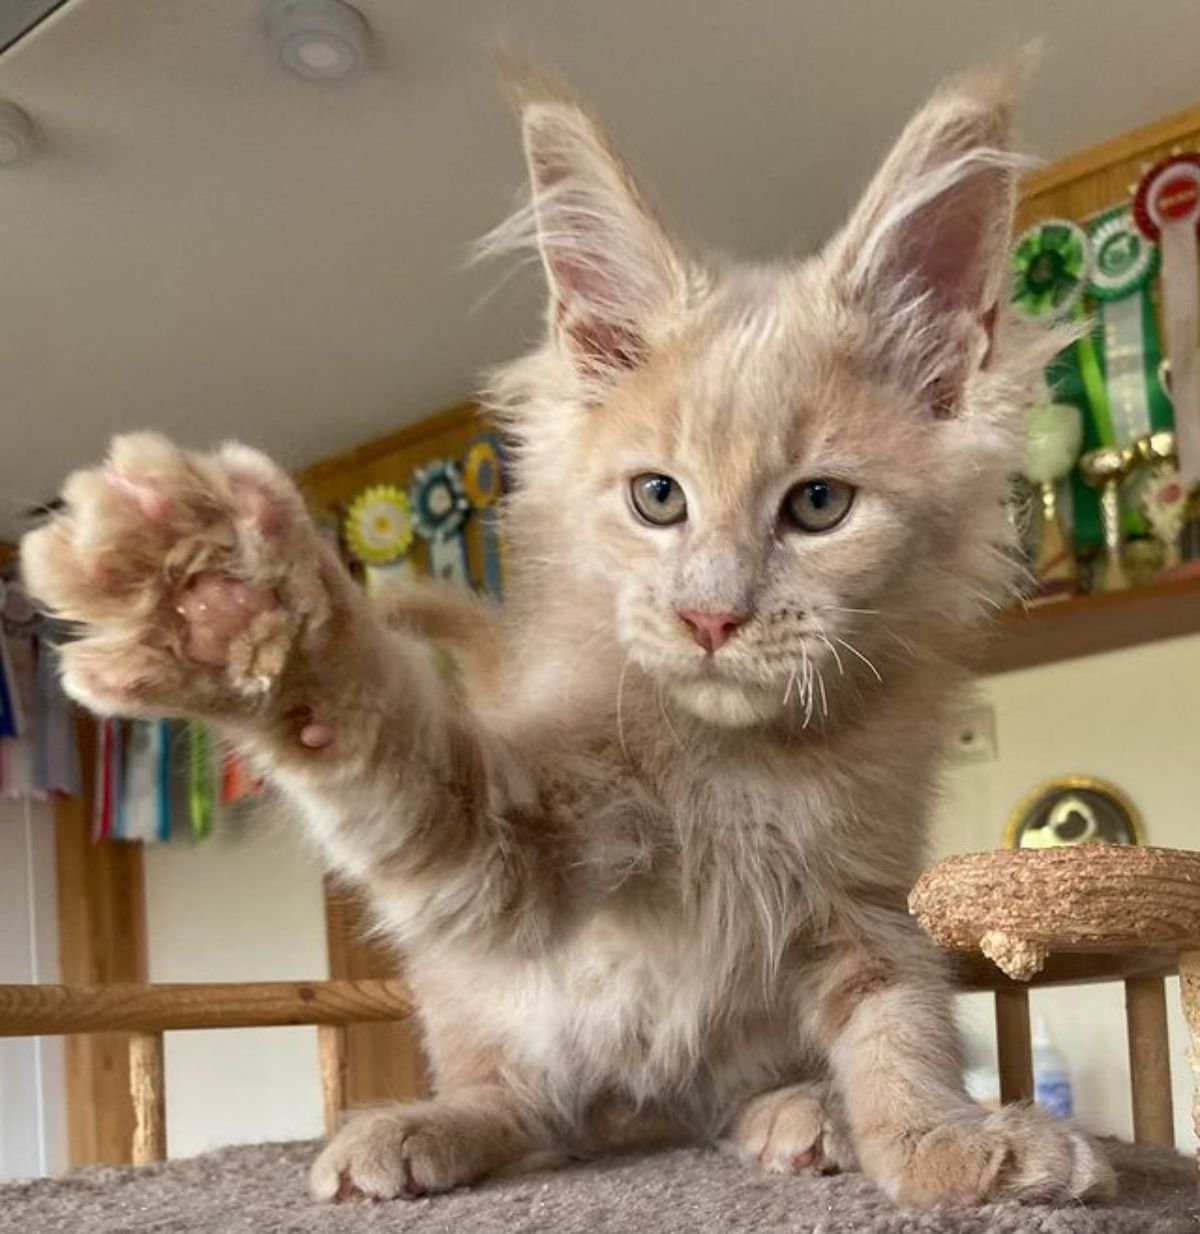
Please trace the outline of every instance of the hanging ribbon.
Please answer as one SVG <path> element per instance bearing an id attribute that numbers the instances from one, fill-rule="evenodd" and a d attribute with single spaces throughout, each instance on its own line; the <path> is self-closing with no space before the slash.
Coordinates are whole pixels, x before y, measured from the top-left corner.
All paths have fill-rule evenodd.
<path id="1" fill-rule="evenodd" d="M 35 741 L 35 780 L 39 789 L 47 795 L 74 795 L 80 792 L 80 773 L 73 706 L 61 688 L 59 654 L 44 625 L 37 642 L 37 678 L 36 683 L 38 732 Z"/>
<path id="2" fill-rule="evenodd" d="M 1087 227 L 1093 251 L 1088 291 L 1097 303 L 1109 408 L 1116 445 L 1124 447 L 1154 431 L 1172 427 L 1171 406 L 1158 378 L 1161 355 L 1150 288 L 1159 265 L 1159 248 L 1139 232 L 1129 208 L 1119 207 L 1093 220 Z"/>
<path id="3" fill-rule="evenodd" d="M 19 736 L 21 729 L 19 718 L 19 704 L 4 627 L 0 621 L 0 738 L 14 739 Z"/>
<path id="4" fill-rule="evenodd" d="M 93 820 L 93 837 L 97 842 L 114 838 L 119 789 L 120 721 L 113 717 L 105 717 L 100 720 L 97 749 L 96 789 Z"/>
<path id="5" fill-rule="evenodd" d="M 156 828 L 158 841 L 165 842 L 170 839 L 172 785 L 171 778 L 171 752 L 172 730 L 170 722 L 164 719 L 155 721 L 155 740 L 157 795 Z"/>
<path id="6" fill-rule="evenodd" d="M 412 569 L 407 555 L 413 542 L 413 526 L 408 496 L 398 487 L 381 485 L 369 488 L 359 495 L 350 506 L 344 522 L 344 532 L 347 545 L 354 556 L 364 566 L 368 591 L 374 593 L 389 579 L 411 577 Z"/>
<path id="7" fill-rule="evenodd" d="M 264 786 L 263 780 L 250 772 L 242 758 L 232 746 L 227 746 L 223 749 L 221 773 L 221 805 L 232 805 L 261 792 Z"/>
<path id="8" fill-rule="evenodd" d="M 1139 228 L 1148 239 L 1159 242 L 1162 252 L 1162 291 L 1164 326 L 1171 373 L 1170 389 L 1174 410 L 1176 444 L 1181 482 L 1190 495 L 1200 484 L 1200 261 L 1197 254 L 1197 229 L 1200 224 L 1200 154 L 1192 153 L 1171 156 L 1149 169 L 1137 187 L 1133 210 Z"/>
<path id="9" fill-rule="evenodd" d="M 429 552 L 430 573 L 436 578 L 470 590 L 470 582 L 465 543 L 462 533 L 470 508 L 458 466 L 452 459 L 435 460 L 415 473 L 410 490 L 410 500 L 414 529 L 426 540 Z"/>
<path id="10" fill-rule="evenodd" d="M 497 601 L 502 600 L 502 563 L 497 504 L 503 493 L 503 469 L 498 439 L 491 433 L 479 436 L 468 449 L 463 466 L 463 486 L 472 509 L 477 513 L 482 532 L 484 576 L 484 585 L 489 594 Z"/>
<path id="11" fill-rule="evenodd" d="M 193 839 L 202 840 L 211 833 L 215 812 L 217 787 L 211 734 L 203 724 L 193 721 L 187 727 L 188 773 L 188 810 L 190 830 Z"/>
<path id="12" fill-rule="evenodd" d="M 118 820 L 115 831 L 118 838 L 152 843 L 159 839 L 159 788 L 160 770 L 158 721 L 137 720 L 130 723 L 127 732 L 123 789 L 118 808 Z"/>

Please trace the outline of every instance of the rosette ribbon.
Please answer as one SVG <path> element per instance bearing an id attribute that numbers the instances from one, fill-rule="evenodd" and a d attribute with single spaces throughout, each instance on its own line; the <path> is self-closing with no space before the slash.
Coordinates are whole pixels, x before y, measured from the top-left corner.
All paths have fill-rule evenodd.
<path id="1" fill-rule="evenodd" d="M 463 530 L 470 508 L 457 462 L 441 458 L 416 471 L 411 484 L 409 497 L 414 531 L 428 543 L 430 573 L 436 578 L 470 590 L 470 581 Z"/>
<path id="2" fill-rule="evenodd" d="M 1087 228 L 1093 254 L 1087 292 L 1096 302 L 1100 324 L 1102 355 L 1114 441 L 1098 443 L 1125 447 L 1154 431 L 1172 427 L 1171 404 L 1159 380 L 1161 354 L 1150 287 L 1159 265 L 1159 247 L 1139 232 L 1129 208 L 1119 207 L 1094 219 Z"/>
<path id="3" fill-rule="evenodd" d="M 1175 433 L 1181 482 L 1190 495 L 1200 486 L 1200 285 L 1200 260 L 1197 253 L 1197 230 L 1200 225 L 1200 153 L 1174 155 L 1156 164 L 1144 175 L 1135 192 L 1134 215 L 1143 236 L 1159 243 L 1162 253 L 1162 289 L 1164 328 L 1170 364 L 1170 394 L 1174 409 Z"/>
<path id="4" fill-rule="evenodd" d="M 1011 253 L 1013 307 L 1021 317 L 1047 325 L 1083 318 L 1083 297 L 1091 276 L 1091 247 L 1085 229 L 1068 220 L 1050 219 L 1032 226 L 1017 238 Z M 1047 380 L 1054 402 L 1076 404 L 1084 416 L 1084 449 L 1095 449 L 1115 442 L 1102 368 L 1094 334 L 1088 331 L 1057 356 L 1047 371 Z M 1102 543 L 1100 508 L 1094 492 L 1073 472 L 1072 483 L 1074 537 L 1081 543 Z"/>
<path id="5" fill-rule="evenodd" d="M 492 434 L 481 434 L 469 448 L 463 461 L 463 486 L 472 508 L 477 514 L 481 528 L 483 551 L 484 585 L 488 593 L 496 600 L 502 599 L 502 551 L 498 529 L 497 504 L 503 493 L 503 474 L 502 459 L 498 439 Z"/>
<path id="6" fill-rule="evenodd" d="M 413 526 L 408 496 L 399 488 L 388 484 L 369 488 L 359 495 L 350 506 L 344 522 L 344 535 L 351 552 L 364 567 L 368 592 L 375 592 L 389 579 L 411 577 L 412 569 L 408 556 L 413 540 Z"/>

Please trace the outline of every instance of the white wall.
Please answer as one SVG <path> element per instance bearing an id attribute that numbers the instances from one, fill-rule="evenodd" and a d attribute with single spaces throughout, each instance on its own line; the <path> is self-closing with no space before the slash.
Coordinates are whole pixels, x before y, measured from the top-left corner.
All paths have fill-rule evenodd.
<path id="1" fill-rule="evenodd" d="M 286 821 L 254 806 L 242 818 L 224 821 L 211 839 L 197 845 L 183 838 L 145 848 L 145 871 L 149 975 L 152 982 L 323 979 L 328 973 L 320 871 Z M 172 1156 L 186 1156 L 225 1144 L 314 1137 L 322 1133 L 322 1116 L 315 1028 L 265 1028 L 168 1033 L 165 1047 L 169 1150 Z"/>
<path id="2" fill-rule="evenodd" d="M 0 982 L 55 982 L 59 979 L 53 821 L 47 805 L 7 799 L 0 800 Z M 58 1172 L 66 1165 L 66 1139 L 63 1056 L 59 1038 L 0 1038 L 0 1181 Z"/>
<path id="3" fill-rule="evenodd" d="M 1121 787 L 1144 815 L 1148 844 L 1192 849 L 1200 847 L 1200 642 L 1199 636 L 989 678 L 980 684 L 981 695 L 995 710 L 998 758 L 991 762 L 956 766 L 948 776 L 935 831 L 938 854 L 1000 847 L 1008 811 L 1028 790 L 1049 777 L 1072 772 L 1096 774 Z M 1070 1058 L 1077 1114 L 1095 1131 L 1131 1136 L 1123 989 L 1119 983 L 1033 992 L 1032 1011 L 1045 1015 L 1056 1045 Z M 1181 1147 L 1197 1144 L 1191 1125 L 1186 1029 L 1179 1006 L 1177 980 L 1168 982 L 1177 1139 Z M 990 998 L 980 995 L 961 1000 L 969 1047 L 977 1058 L 995 1058 Z"/>

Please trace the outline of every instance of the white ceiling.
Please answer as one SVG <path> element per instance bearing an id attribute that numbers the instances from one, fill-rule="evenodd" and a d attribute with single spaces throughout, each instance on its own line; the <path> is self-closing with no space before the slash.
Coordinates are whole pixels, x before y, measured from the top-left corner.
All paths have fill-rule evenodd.
<path id="1" fill-rule="evenodd" d="M 0 172 L 0 536 L 16 532 L 16 511 L 49 496 L 67 469 L 98 454 L 113 431 L 155 425 L 194 445 L 238 434 L 295 466 L 396 427 L 469 395 L 481 369 L 512 354 L 537 331 L 539 294 L 531 272 L 484 298 L 502 272 L 463 268 L 468 244 L 506 212 L 522 175 L 513 125 L 492 84 L 487 51 L 500 35 L 556 67 L 594 104 L 668 212 L 688 232 L 747 255 L 811 247 L 829 232 L 905 117 L 940 76 L 1033 35 L 1046 34 L 1050 49 L 1021 115 L 1028 146 L 1053 157 L 1196 102 L 1200 7 L 1194 0 L 852 0 L 360 0 L 375 35 L 369 71 L 354 81 L 313 85 L 286 75 L 260 37 L 262 0 L 72 0 L 0 58 L 0 94 L 29 110 L 45 143 L 37 159 Z"/>

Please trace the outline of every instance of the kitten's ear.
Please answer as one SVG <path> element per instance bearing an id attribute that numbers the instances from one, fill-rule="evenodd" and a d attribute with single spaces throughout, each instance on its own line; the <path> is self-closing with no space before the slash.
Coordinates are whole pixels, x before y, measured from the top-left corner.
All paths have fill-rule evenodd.
<path id="1" fill-rule="evenodd" d="M 988 362 L 998 304 L 1005 282 L 1005 268 L 1015 208 L 1017 177 L 1024 161 L 1009 150 L 1011 110 L 1027 64 L 1004 71 L 981 71 L 949 81 L 911 120 L 846 225 L 827 250 L 836 285 L 843 296 L 865 312 L 878 328 L 879 361 L 892 377 L 915 383 L 935 414 L 948 416 L 957 410 L 964 381 Z"/>
<path id="2" fill-rule="evenodd" d="M 687 278 L 671 241 L 598 126 L 560 86 L 527 73 L 506 83 L 520 113 L 538 243 L 550 286 L 552 328 L 586 375 L 601 378 L 638 365 L 647 353 L 656 325 L 667 320 L 684 299 Z"/>

